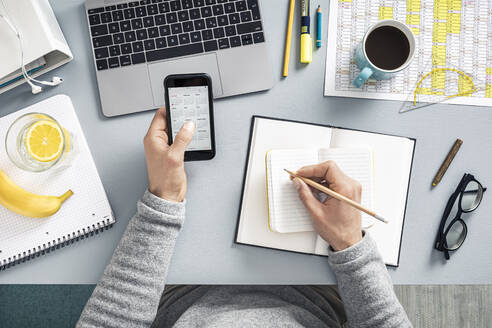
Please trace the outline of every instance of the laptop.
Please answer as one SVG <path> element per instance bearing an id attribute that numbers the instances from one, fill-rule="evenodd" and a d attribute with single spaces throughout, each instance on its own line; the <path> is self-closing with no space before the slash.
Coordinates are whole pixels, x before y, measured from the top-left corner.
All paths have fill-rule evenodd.
<path id="1" fill-rule="evenodd" d="M 269 89 L 273 86 L 273 77 L 259 4 L 259 0 L 146 0 L 138 1 L 104 0 L 85 0 L 86 11 L 103 114 L 109 117 L 154 109 L 165 105 L 163 81 L 167 75 L 185 73 L 206 73 L 212 78 L 214 99 Z"/>

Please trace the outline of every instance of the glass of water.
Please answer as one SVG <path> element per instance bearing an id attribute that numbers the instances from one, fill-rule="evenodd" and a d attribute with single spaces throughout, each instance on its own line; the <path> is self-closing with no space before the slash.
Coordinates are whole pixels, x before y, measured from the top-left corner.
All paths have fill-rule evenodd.
<path id="1" fill-rule="evenodd" d="M 5 149 L 11 161 L 18 167 L 24 170 L 35 172 L 42 172 L 54 167 L 62 169 L 70 166 L 72 160 L 76 153 L 74 136 L 57 122 L 53 117 L 43 113 L 28 113 L 17 118 L 9 128 L 5 140 Z"/>

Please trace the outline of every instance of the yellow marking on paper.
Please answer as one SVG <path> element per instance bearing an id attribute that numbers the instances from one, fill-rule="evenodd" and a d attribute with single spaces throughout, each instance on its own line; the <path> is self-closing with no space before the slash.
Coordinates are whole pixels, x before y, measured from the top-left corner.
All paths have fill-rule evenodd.
<path id="1" fill-rule="evenodd" d="M 464 77 L 465 76 L 460 75 L 459 77 L 458 84 L 458 91 L 461 96 L 471 96 L 474 91 L 474 86 L 471 80 Z"/>
<path id="2" fill-rule="evenodd" d="M 339 2 L 352 2 L 352 0 L 339 0 Z"/>
<path id="3" fill-rule="evenodd" d="M 432 93 L 432 92 L 431 88 L 418 88 L 414 91 L 418 94 L 422 94 L 431 95 Z"/>
<path id="4" fill-rule="evenodd" d="M 445 22 L 435 22 L 433 25 L 433 42 L 440 43 L 446 43 L 447 33 L 447 23 Z"/>
<path id="5" fill-rule="evenodd" d="M 448 10 L 453 11 L 461 11 L 462 9 L 462 4 L 461 0 L 448 0 Z"/>
<path id="6" fill-rule="evenodd" d="M 431 76 L 431 85 L 432 89 L 444 89 L 445 87 L 445 71 L 435 71 L 437 72 L 433 72 Z"/>
<path id="7" fill-rule="evenodd" d="M 436 46 L 432 46 L 432 64 L 435 66 L 444 66 L 446 63 L 446 46 L 442 45 L 434 45 Z"/>
<path id="8" fill-rule="evenodd" d="M 408 12 L 419 12 L 420 10 L 420 0 L 407 0 L 407 8 L 406 8 Z"/>
<path id="9" fill-rule="evenodd" d="M 379 20 L 392 19 L 393 19 L 393 7 L 388 7 L 380 6 L 379 9 Z"/>
<path id="10" fill-rule="evenodd" d="M 418 28 L 414 28 L 412 27 L 410 28 L 412 32 L 416 35 L 419 35 L 420 33 L 420 29 Z"/>
<path id="11" fill-rule="evenodd" d="M 430 88 L 417 88 L 415 92 L 416 94 L 433 95 L 444 95 L 444 92 L 442 91 L 432 91 L 432 89 Z"/>
<path id="12" fill-rule="evenodd" d="M 486 74 L 488 75 L 492 75 L 492 67 L 490 67 L 486 69 Z"/>
<path id="13" fill-rule="evenodd" d="M 486 84 L 486 97 L 491 98 L 492 98 L 492 84 Z"/>
<path id="14" fill-rule="evenodd" d="M 447 32 L 450 33 L 459 34 L 461 30 L 461 14 L 459 13 L 448 13 L 447 28 Z"/>
<path id="15" fill-rule="evenodd" d="M 434 5 L 434 19 L 442 20 L 446 20 L 447 19 L 448 9 L 448 0 L 435 0 Z"/>
<path id="16" fill-rule="evenodd" d="M 467 94 L 467 95 L 477 91 L 472 78 L 461 71 L 458 70 L 453 68 L 434 68 L 429 72 L 424 75 L 417 84 L 416 88 L 414 92 L 414 96 L 413 105 L 416 106 L 417 98 L 417 92 L 420 91 L 423 81 L 428 77 L 432 75 L 436 72 L 454 72 L 458 74 L 462 77 L 468 81 L 464 82 L 471 87 L 471 90 L 467 91 L 463 94 L 459 92 L 457 94 L 445 96 L 447 97 L 444 100 L 453 98 Z M 441 94 L 444 95 L 444 92 Z M 436 94 L 435 92 L 432 94 Z"/>
<path id="17" fill-rule="evenodd" d="M 407 26 L 408 25 L 420 25 L 420 15 L 414 14 L 407 14 L 406 19 Z"/>

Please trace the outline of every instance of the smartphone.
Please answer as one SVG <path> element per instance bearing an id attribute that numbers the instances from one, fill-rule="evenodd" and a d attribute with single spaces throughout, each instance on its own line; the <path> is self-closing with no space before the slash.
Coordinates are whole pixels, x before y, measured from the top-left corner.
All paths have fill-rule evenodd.
<path id="1" fill-rule="evenodd" d="M 184 123 L 190 120 L 195 123 L 195 133 L 193 138 L 185 153 L 185 161 L 211 160 L 216 154 L 215 143 L 214 122 L 213 111 L 213 99 L 212 80 L 207 74 L 203 73 L 198 74 L 180 74 L 167 76 L 164 81 L 165 98 L 167 117 L 167 123 L 169 144 L 172 144 L 174 139 Z"/>

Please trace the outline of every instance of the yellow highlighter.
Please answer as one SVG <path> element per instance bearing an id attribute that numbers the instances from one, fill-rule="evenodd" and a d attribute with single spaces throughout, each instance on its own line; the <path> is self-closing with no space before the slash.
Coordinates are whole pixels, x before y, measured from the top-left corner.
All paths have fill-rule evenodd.
<path id="1" fill-rule="evenodd" d="M 312 63 L 312 40 L 310 32 L 310 0 L 301 0 L 301 45 L 300 49 L 301 49 L 300 59 L 301 63 Z"/>

